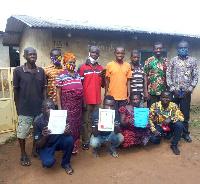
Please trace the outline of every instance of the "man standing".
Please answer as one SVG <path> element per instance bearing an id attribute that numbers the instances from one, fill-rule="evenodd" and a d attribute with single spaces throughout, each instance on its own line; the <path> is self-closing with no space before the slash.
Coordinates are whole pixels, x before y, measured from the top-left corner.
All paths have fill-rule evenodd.
<path id="1" fill-rule="evenodd" d="M 163 90 L 165 90 L 167 86 L 166 85 L 166 72 L 168 60 L 164 57 L 162 55 L 163 48 L 162 43 L 158 42 L 156 42 L 153 47 L 154 55 L 146 60 L 145 63 L 144 69 L 145 75 L 147 79 L 147 89 L 145 86 L 144 91 L 144 99 L 147 100 L 147 107 L 150 108 L 150 106 L 154 103 L 159 101 L 160 100 L 160 96 Z"/>
<path id="2" fill-rule="evenodd" d="M 55 105 L 55 109 L 58 109 L 57 105 L 56 94 L 56 78 L 58 74 L 59 73 L 63 71 L 63 68 L 61 64 L 61 51 L 57 49 L 52 49 L 50 53 L 50 58 L 52 62 L 50 65 L 44 68 L 46 76 L 47 84 L 47 92 L 48 98 L 52 99 L 54 101 Z"/>
<path id="3" fill-rule="evenodd" d="M 131 55 L 130 60 L 131 58 L 130 66 L 131 64 L 132 78 L 130 80 L 130 92 L 134 92 L 137 91 L 141 92 L 142 96 L 142 98 L 141 102 L 140 107 L 143 107 L 144 98 L 143 97 L 143 93 L 146 89 L 144 90 L 145 86 L 147 89 L 147 79 L 144 74 L 144 68 L 140 63 L 139 65 L 140 55 L 138 50 L 133 50 L 131 53 Z"/>
<path id="4" fill-rule="evenodd" d="M 88 136 L 91 117 L 91 114 L 99 108 L 101 103 L 101 87 L 105 87 L 104 86 L 105 75 L 101 72 L 103 71 L 103 67 L 97 62 L 99 58 L 100 54 L 100 49 L 96 46 L 91 46 L 89 49 L 89 54 L 88 58 L 84 64 L 79 67 L 78 72 L 83 82 L 84 98 L 85 102 L 84 106 L 82 128 L 82 149 L 84 150 L 88 150 L 89 148 L 89 136 Z"/>
<path id="5" fill-rule="evenodd" d="M 113 132 L 107 131 L 98 131 L 99 115 L 99 110 L 98 110 L 94 112 L 92 116 L 92 134 L 90 140 L 90 146 L 93 147 L 93 156 L 97 157 L 99 156 L 98 149 L 104 141 L 105 142 L 110 142 L 110 152 L 113 157 L 118 157 L 118 155 L 116 151 L 116 148 L 124 141 L 124 137 L 123 136 L 120 132 L 120 127 L 118 121 L 119 121 L 119 117 L 117 113 L 115 113 L 115 119 L 114 130 Z M 113 110 L 115 109 L 114 107 L 115 101 L 113 97 L 109 95 L 108 95 L 106 96 L 105 96 L 103 104 L 103 109 L 109 109 Z"/>
<path id="6" fill-rule="evenodd" d="M 125 49 L 121 46 L 116 47 L 116 48 L 114 53 L 116 58 L 114 61 L 108 63 L 106 67 L 106 77 L 105 96 L 108 95 L 106 94 L 113 96 L 115 100 L 115 110 L 117 110 L 117 113 L 119 108 L 126 105 L 126 101 L 129 102 L 130 92 L 130 79 L 132 78 L 131 67 L 129 63 L 123 61 L 125 53 Z"/>
<path id="7" fill-rule="evenodd" d="M 189 135 L 190 132 L 188 130 L 189 125 L 188 124 L 190 116 L 190 110 L 191 94 L 196 86 L 198 81 L 198 66 L 197 61 L 195 58 L 188 55 L 188 43 L 185 41 L 181 41 L 178 46 L 178 56 L 175 57 L 171 59 L 168 66 L 167 75 L 167 84 L 170 88 L 170 91 L 173 92 L 174 100 L 175 103 L 180 106 L 180 109 L 184 116 L 184 121 L 183 123 L 184 127 L 182 136 L 187 142 L 191 142 L 192 141 Z"/>
<path id="8" fill-rule="evenodd" d="M 24 57 L 27 61 L 25 64 L 19 67 L 15 68 L 13 76 L 14 97 L 17 113 L 19 116 L 19 120 L 18 124 L 17 135 L 19 142 L 21 150 L 21 157 L 20 161 L 22 166 L 29 166 L 31 163 L 27 156 L 25 149 L 25 140 L 29 134 L 30 127 L 32 123 L 38 119 L 41 115 L 42 111 L 41 110 L 43 98 L 44 100 L 47 96 L 46 91 L 46 85 L 45 72 L 41 67 L 37 67 L 35 63 L 37 59 L 37 53 L 35 49 L 31 47 L 29 47 L 24 50 Z M 36 150 L 35 141 L 33 141 L 32 155 L 35 156 L 37 155 Z"/>

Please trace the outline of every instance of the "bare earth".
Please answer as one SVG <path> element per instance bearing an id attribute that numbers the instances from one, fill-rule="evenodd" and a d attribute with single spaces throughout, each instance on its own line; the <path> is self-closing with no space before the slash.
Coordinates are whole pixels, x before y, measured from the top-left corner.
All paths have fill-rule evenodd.
<path id="1" fill-rule="evenodd" d="M 61 159 L 61 152 L 56 152 L 56 159 L 57 161 L 53 167 L 49 169 L 42 168 L 40 160 L 30 156 L 32 144 L 32 138 L 27 139 L 27 152 L 31 161 L 32 165 L 28 167 L 21 166 L 19 161 L 20 157 L 20 149 L 17 141 L 0 146 L 0 183 L 13 184 L 30 184 L 34 183 L 43 184 L 58 184 L 63 183 L 86 184 L 105 184 L 109 183 L 122 184 L 138 184 L 142 183 L 155 184 L 163 184 L 167 183 L 174 184 L 195 184 L 200 183 L 200 143 L 199 138 L 194 136 L 200 130 L 191 130 L 191 136 L 194 142 L 188 143 L 181 139 L 179 146 L 181 153 L 179 156 L 173 154 L 170 148 L 170 141 L 163 139 L 161 145 L 154 145 L 150 143 L 146 146 L 144 150 L 139 150 L 138 148 L 134 147 L 118 150 L 119 158 L 114 158 L 107 153 L 109 146 L 100 149 L 100 157 L 95 159 L 92 155 L 92 149 L 85 151 L 81 150 L 82 155 L 71 156 L 71 165 L 75 171 L 74 175 L 70 176 L 66 174 L 64 170 L 60 167 Z"/>

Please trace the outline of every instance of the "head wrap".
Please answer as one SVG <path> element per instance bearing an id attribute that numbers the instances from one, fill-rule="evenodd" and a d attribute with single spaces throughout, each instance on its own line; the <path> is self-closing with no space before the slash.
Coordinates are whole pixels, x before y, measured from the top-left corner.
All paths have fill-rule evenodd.
<path id="1" fill-rule="evenodd" d="M 67 61 L 71 58 L 72 58 L 76 59 L 75 55 L 72 53 L 66 53 L 63 59 L 63 64 L 65 65 Z"/>

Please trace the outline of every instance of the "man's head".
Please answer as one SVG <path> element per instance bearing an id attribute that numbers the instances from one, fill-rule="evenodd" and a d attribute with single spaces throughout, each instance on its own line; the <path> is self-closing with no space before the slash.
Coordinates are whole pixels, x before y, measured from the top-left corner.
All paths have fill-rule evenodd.
<path id="1" fill-rule="evenodd" d="M 98 61 L 100 54 L 100 48 L 97 46 L 91 46 L 89 49 L 89 56 L 88 57 L 91 63 L 94 64 Z"/>
<path id="2" fill-rule="evenodd" d="M 163 47 L 161 42 L 156 42 L 154 45 L 153 50 L 155 57 L 159 59 L 162 55 Z"/>
<path id="3" fill-rule="evenodd" d="M 131 92 L 130 97 L 130 101 L 134 107 L 139 107 L 140 103 L 141 103 L 142 97 L 141 92 L 137 91 L 133 92 Z"/>
<path id="4" fill-rule="evenodd" d="M 109 109 L 114 110 L 115 109 L 114 104 L 115 106 L 115 100 L 113 96 L 108 95 L 106 96 L 105 97 L 103 103 L 103 109 Z"/>
<path id="5" fill-rule="evenodd" d="M 125 54 L 125 48 L 121 46 L 117 46 L 115 49 L 115 52 L 114 52 L 116 59 L 117 62 L 122 62 Z"/>
<path id="6" fill-rule="evenodd" d="M 162 92 L 161 95 L 160 99 L 161 101 L 162 106 L 168 107 L 169 104 L 171 100 L 172 95 L 170 91 L 165 90 L 165 91 Z"/>
<path id="7" fill-rule="evenodd" d="M 185 41 L 181 41 L 178 45 L 178 52 L 179 56 L 183 57 L 187 56 L 188 52 L 188 42 Z"/>
<path id="8" fill-rule="evenodd" d="M 53 109 L 54 110 L 55 109 L 55 105 L 52 99 L 45 99 L 44 101 L 43 99 L 42 107 L 42 111 L 45 117 L 49 118 L 50 114 L 50 110 Z"/>
<path id="9" fill-rule="evenodd" d="M 61 62 L 61 51 L 58 49 L 54 49 L 50 51 L 50 58 L 52 61 L 54 65 L 59 66 L 60 66 Z"/>
<path id="10" fill-rule="evenodd" d="M 139 51 L 137 50 L 133 50 L 131 53 L 131 57 L 130 58 L 133 64 L 134 65 L 138 65 L 140 57 Z"/>
<path id="11" fill-rule="evenodd" d="M 37 59 L 37 54 L 36 50 L 32 47 L 27 47 L 29 48 L 24 49 L 24 55 L 23 56 L 25 60 L 28 60 L 26 61 L 30 64 L 35 64 L 35 63 Z"/>

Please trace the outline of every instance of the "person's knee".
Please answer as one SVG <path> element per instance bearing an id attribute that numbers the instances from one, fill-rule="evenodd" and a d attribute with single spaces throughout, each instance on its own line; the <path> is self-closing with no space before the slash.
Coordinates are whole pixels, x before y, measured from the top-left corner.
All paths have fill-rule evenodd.
<path id="1" fill-rule="evenodd" d="M 177 121 L 175 124 L 175 127 L 180 130 L 182 131 L 183 129 L 183 123 L 181 121 Z"/>
<path id="2" fill-rule="evenodd" d="M 120 133 L 116 134 L 114 133 L 111 138 L 111 143 L 114 144 L 121 144 L 124 140 L 124 136 Z"/>
<path id="3" fill-rule="evenodd" d="M 42 163 L 43 167 L 47 168 L 51 168 L 54 164 L 55 163 L 55 159 L 51 158 L 53 159 L 50 158 L 48 159 L 42 160 Z"/>
<path id="4" fill-rule="evenodd" d="M 100 142 L 98 137 L 94 137 L 94 135 L 92 135 L 90 139 L 90 146 L 93 148 L 99 147 Z"/>

